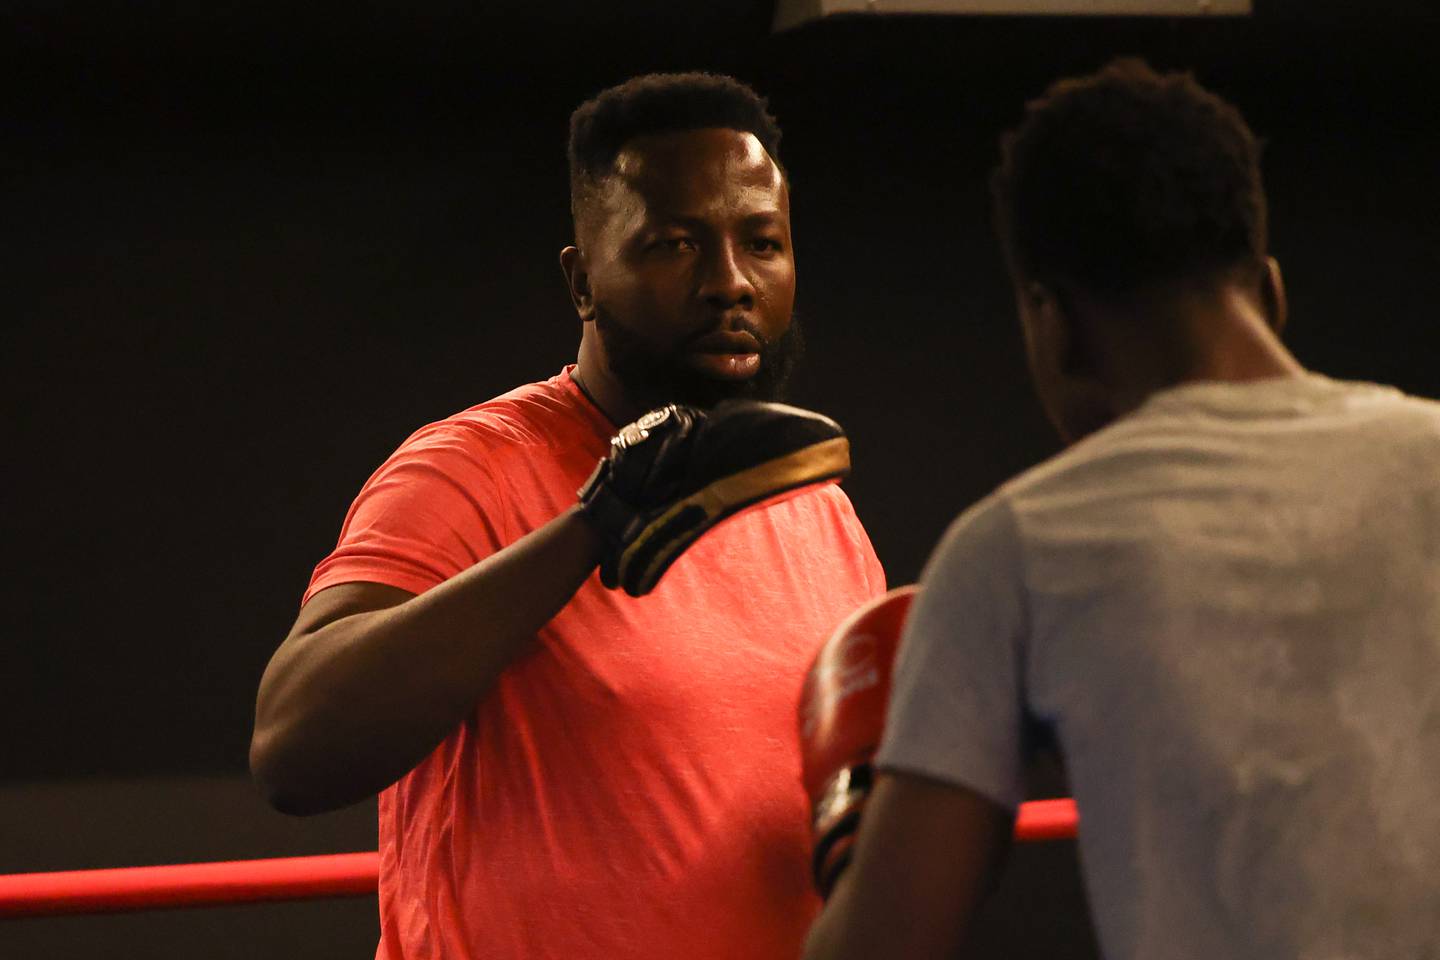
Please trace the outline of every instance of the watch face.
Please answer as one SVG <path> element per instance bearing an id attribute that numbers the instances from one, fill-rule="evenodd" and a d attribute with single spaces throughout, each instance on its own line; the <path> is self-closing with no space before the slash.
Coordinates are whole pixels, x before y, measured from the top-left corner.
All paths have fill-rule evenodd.
<path id="1" fill-rule="evenodd" d="M 612 440 L 612 445 L 620 449 L 627 449 L 641 443 L 649 437 L 651 430 L 667 421 L 675 410 L 672 404 L 647 412 L 634 422 L 623 427 Z"/>

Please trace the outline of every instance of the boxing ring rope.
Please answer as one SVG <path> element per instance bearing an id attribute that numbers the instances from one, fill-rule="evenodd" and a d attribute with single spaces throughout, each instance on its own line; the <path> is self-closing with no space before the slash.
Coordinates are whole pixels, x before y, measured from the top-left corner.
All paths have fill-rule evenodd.
<path id="1" fill-rule="evenodd" d="M 1029 801 L 1021 804 L 1017 812 L 1015 827 L 1015 839 L 1020 842 L 1036 842 L 1076 838 L 1078 823 L 1078 811 L 1074 800 L 1070 798 Z"/>
<path id="2" fill-rule="evenodd" d="M 0 875 L 0 917 L 30 917 L 63 914 L 129 911 L 167 907 L 194 907 L 235 903 L 368 895 L 376 892 L 379 856 L 375 851 L 343 854 L 239 861 Z"/>
<path id="3" fill-rule="evenodd" d="M 32 917 L 291 900 L 373 895 L 377 887 L 379 856 L 375 851 L 343 854 L 222 862 L 0 875 L 0 918 Z M 1072 798 L 1030 801 L 1019 806 L 1014 838 L 1021 842 L 1073 839 L 1079 818 Z"/>

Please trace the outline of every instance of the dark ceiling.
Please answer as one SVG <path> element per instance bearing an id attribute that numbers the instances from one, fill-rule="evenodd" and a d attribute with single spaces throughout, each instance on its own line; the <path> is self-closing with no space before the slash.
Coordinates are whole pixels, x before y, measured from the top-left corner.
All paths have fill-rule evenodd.
<path id="1" fill-rule="evenodd" d="M 823 72 L 832 62 L 853 65 L 868 52 L 888 71 L 924 75 L 968 63 L 973 73 L 1060 67 L 1115 48 L 1117 39 L 1149 54 L 1174 48 L 1177 60 L 1217 62 L 1270 75 L 1277 85 L 1291 86 L 1317 64 L 1369 73 L 1421 70 L 1432 61 L 1440 6 L 1429 0 L 1391 0 L 1370 4 L 1325 0 L 1256 0 L 1254 16 L 1239 19 L 1171 18 L 845 17 L 776 37 L 769 34 L 774 4 L 763 0 L 715 0 L 703 3 L 639 0 L 623 3 L 430 0 L 193 3 L 17 1 L 0 10 L 0 32 L 17 37 L 20 115 L 38 119 L 73 112 L 163 113 L 187 102 L 199 107 L 290 113 L 324 124 L 337 103 L 362 99 L 377 118 L 452 111 L 477 77 L 512 77 L 512 97 L 565 76 L 595 76 L 600 83 L 637 70 L 701 66 L 759 78 L 787 68 Z"/>

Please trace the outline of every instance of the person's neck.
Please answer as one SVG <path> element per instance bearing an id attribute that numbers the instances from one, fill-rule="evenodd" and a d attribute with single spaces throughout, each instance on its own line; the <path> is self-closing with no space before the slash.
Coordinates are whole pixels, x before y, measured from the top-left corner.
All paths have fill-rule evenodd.
<path id="1" fill-rule="evenodd" d="M 617 429 L 625 424 L 632 422 L 645 411 L 632 400 L 622 386 L 610 373 L 597 352 L 598 348 L 589 337 L 582 337 L 576 364 L 571 376 L 581 391 Z"/>
<path id="2" fill-rule="evenodd" d="M 1195 382 L 1221 382 L 1238 383 L 1302 376 L 1306 370 L 1284 345 L 1254 300 L 1239 288 L 1227 286 L 1208 295 L 1177 299 L 1166 306 L 1165 315 L 1133 316 L 1109 327 L 1116 332 L 1102 348 L 1104 375 L 1112 391 L 1117 416 L 1133 410 L 1158 391 Z"/>

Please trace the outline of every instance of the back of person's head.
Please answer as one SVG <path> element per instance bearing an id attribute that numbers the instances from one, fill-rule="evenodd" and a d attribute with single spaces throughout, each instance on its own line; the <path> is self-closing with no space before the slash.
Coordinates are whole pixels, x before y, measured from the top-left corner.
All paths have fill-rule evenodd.
<path id="1" fill-rule="evenodd" d="M 629 142 L 641 136 L 711 128 L 730 129 L 754 135 L 778 167 L 780 163 L 778 150 L 781 132 L 763 97 L 734 78 L 715 74 L 694 72 L 645 74 L 605 90 L 576 109 L 571 116 L 568 149 L 572 214 L 578 227 L 585 205 L 591 201 L 604 179 L 613 172 L 617 156 Z"/>
<path id="2" fill-rule="evenodd" d="M 1013 277 L 1052 286 L 1072 285 L 1100 297 L 1123 296 L 1206 280 L 1241 265 L 1263 263 L 1267 248 L 1266 203 L 1259 170 L 1259 145 L 1238 110 L 1184 73 L 1157 73 L 1140 60 L 1120 59 L 1090 76 L 1060 80 L 1027 106 L 1023 122 L 1002 140 L 1002 157 L 991 181 L 996 225 Z"/>

